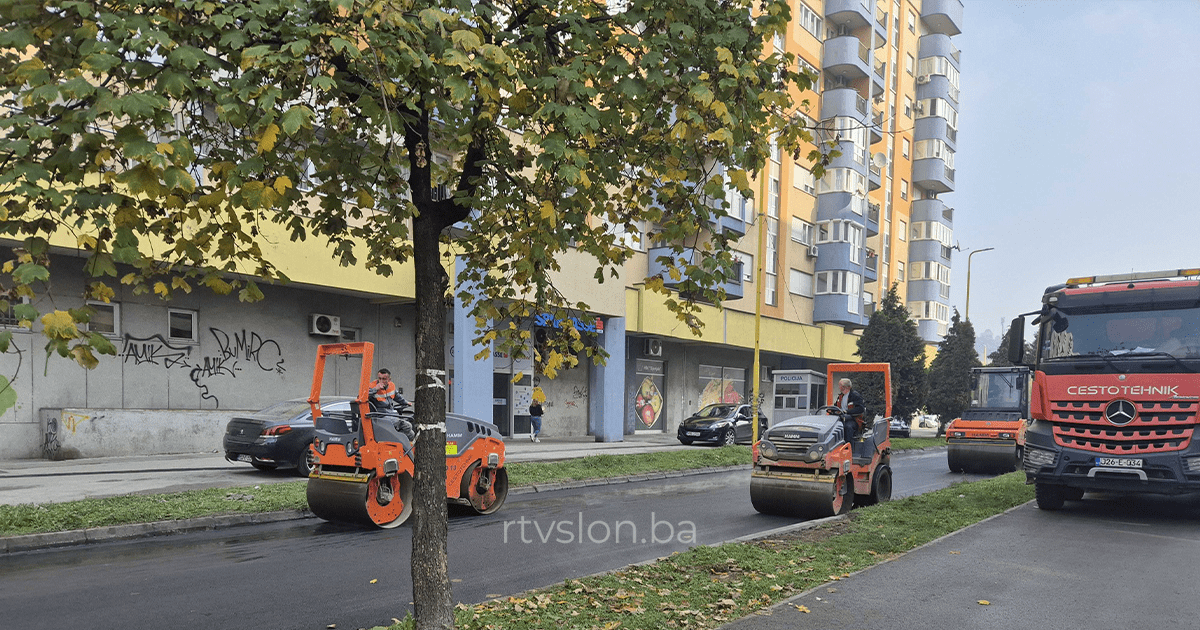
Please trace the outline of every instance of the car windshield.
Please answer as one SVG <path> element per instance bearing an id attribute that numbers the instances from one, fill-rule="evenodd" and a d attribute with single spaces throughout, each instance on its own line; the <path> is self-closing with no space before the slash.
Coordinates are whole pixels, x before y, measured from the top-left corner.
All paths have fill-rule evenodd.
<path id="1" fill-rule="evenodd" d="M 1096 356 L 1108 357 L 1126 355 L 1165 353 L 1182 358 L 1200 358 L 1200 309 L 1185 308 L 1148 311 L 1120 312 L 1077 312 L 1063 311 L 1064 318 L 1057 323 L 1061 331 L 1055 330 L 1055 321 L 1047 322 L 1043 325 L 1041 355 L 1045 359 L 1057 359 Z"/>
<path id="2" fill-rule="evenodd" d="M 714 404 L 703 408 L 695 415 L 700 418 L 723 418 L 728 416 L 735 407 L 731 405 L 726 405 Z"/>

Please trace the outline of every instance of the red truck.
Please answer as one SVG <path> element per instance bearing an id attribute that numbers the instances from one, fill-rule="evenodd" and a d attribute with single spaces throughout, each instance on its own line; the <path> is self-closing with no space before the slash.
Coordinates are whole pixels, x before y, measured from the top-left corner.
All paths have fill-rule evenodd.
<path id="1" fill-rule="evenodd" d="M 1035 484 L 1038 508 L 1054 511 L 1092 491 L 1175 494 L 1200 491 L 1200 443 L 1194 441 L 1200 405 L 1200 272 L 1199 268 L 1076 278 L 1046 289 L 1041 307 L 1032 323 L 1037 326 L 1029 423 L 1026 430 L 1023 466 L 1029 484 Z M 1008 335 L 1008 356 L 1014 364 L 1023 360 L 1025 316 L 1016 317 Z"/>

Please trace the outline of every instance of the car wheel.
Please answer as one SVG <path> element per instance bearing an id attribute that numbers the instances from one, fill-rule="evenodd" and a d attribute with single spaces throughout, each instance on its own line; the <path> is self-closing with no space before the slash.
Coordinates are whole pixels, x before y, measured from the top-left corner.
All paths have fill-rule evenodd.
<path id="1" fill-rule="evenodd" d="M 735 445 L 736 441 L 736 436 L 734 431 L 731 427 L 723 432 L 721 437 L 720 444 L 724 446 L 730 446 Z"/>
<path id="2" fill-rule="evenodd" d="M 298 476 L 306 478 L 310 476 L 313 470 L 313 457 L 311 449 L 311 445 L 306 445 L 298 455 L 296 461 L 297 463 L 295 471 Z"/>
<path id="3" fill-rule="evenodd" d="M 693 442 L 693 440 L 684 438 L 680 438 L 679 440 L 681 444 L 686 445 L 691 445 Z"/>
<path id="4" fill-rule="evenodd" d="M 277 466 L 273 464 L 267 464 L 256 462 L 251 462 L 251 465 L 256 469 L 262 471 L 270 471 L 275 470 Z"/>

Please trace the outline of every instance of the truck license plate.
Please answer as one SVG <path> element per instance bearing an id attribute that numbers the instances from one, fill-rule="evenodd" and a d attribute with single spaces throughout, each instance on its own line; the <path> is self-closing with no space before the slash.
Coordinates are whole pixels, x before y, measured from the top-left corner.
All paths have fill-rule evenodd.
<path id="1" fill-rule="evenodd" d="M 686 435 L 689 436 L 697 437 L 701 435 L 701 433 L 699 432 L 688 431 L 687 433 L 686 431 Z"/>
<path id="2" fill-rule="evenodd" d="M 1094 460 L 1096 466 L 1127 468 L 1143 468 L 1143 459 L 1117 458 L 1110 458 L 1098 457 Z"/>
<path id="3" fill-rule="evenodd" d="M 253 459 L 252 456 L 245 454 L 239 454 L 236 459 L 241 462 L 245 462 L 252 463 Z"/>

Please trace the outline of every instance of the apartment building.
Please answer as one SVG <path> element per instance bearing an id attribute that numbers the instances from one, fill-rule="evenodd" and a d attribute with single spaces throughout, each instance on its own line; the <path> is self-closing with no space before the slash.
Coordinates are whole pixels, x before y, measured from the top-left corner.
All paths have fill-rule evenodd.
<path id="1" fill-rule="evenodd" d="M 836 142 L 841 152 L 821 180 L 814 179 L 805 161 L 774 151 L 749 200 L 730 189 L 731 215 L 707 227 L 733 233 L 743 273 L 724 287 L 729 298 L 722 308 L 701 308 L 702 334 L 695 337 L 643 282 L 663 270 L 661 249 L 645 233 L 625 235 L 635 254 L 618 281 L 597 285 L 584 257 L 566 256 L 555 284 L 572 301 L 586 301 L 592 310 L 571 323 L 595 336 L 611 357 L 604 366 L 582 364 L 549 380 L 530 364 L 473 345 L 473 320 L 459 303 L 450 308 L 447 336 L 448 402 L 451 410 L 495 422 L 505 436 L 518 439 L 529 434 L 528 404 L 537 386 L 546 394 L 543 437 L 591 436 L 608 442 L 636 432 L 674 432 L 682 419 L 709 403 L 748 401 L 758 385 L 763 411 L 774 421 L 824 404 L 826 364 L 855 360 L 857 337 L 889 285 L 896 283 L 926 342 L 935 345 L 948 328 L 953 210 L 943 195 L 954 190 L 960 54 L 951 41 L 962 29 L 961 0 L 793 0 L 793 23 L 771 45 L 790 52 L 821 77 L 811 92 L 793 95 L 811 105 L 795 115 L 817 129 L 818 140 Z M 308 394 L 316 344 L 355 340 L 375 342 L 377 365 L 390 367 L 403 392 L 414 388 L 415 292 L 410 265 L 391 278 L 322 263 L 332 258 L 318 243 L 296 244 L 281 234 L 267 240 L 289 250 L 274 257 L 293 282 L 264 289 L 268 300 L 250 305 L 197 292 L 168 303 L 120 287 L 112 304 L 102 305 L 90 329 L 110 337 L 119 352 L 90 371 L 58 358 L 45 362 L 40 335 L 15 329 L 12 352 L 0 361 L 0 457 L 63 457 L 216 450 L 230 415 Z M 55 287 L 69 295 L 84 282 L 81 264 L 67 244 L 56 250 L 56 269 L 78 267 L 78 277 Z M 325 393 L 352 393 L 355 371 L 333 366 L 326 378 Z M 542 317 L 533 326 L 548 329 L 564 324 Z M 759 372 L 753 371 L 756 339 L 761 351 Z"/>

